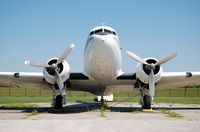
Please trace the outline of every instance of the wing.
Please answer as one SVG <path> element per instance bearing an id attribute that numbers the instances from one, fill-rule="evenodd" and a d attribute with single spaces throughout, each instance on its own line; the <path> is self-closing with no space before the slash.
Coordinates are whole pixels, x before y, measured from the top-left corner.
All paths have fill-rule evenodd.
<path id="1" fill-rule="evenodd" d="M 184 87 L 188 87 L 192 86 L 192 87 L 196 86 L 200 86 L 200 72 L 164 72 L 161 77 L 161 79 L 156 85 L 156 87 L 161 88 L 175 88 Z"/>
<path id="2" fill-rule="evenodd" d="M 30 87 L 45 88 L 49 89 L 49 85 L 48 84 L 45 80 L 43 74 L 44 73 L 37 73 L 29 72 L 31 73 L 22 72 L 18 73 L 14 72 L 0 72 L 0 86 L 23 87 Z M 173 88 L 191 86 L 199 86 L 200 84 L 200 72 L 164 72 L 162 75 L 161 79 L 156 85 L 157 88 Z M 82 73 L 71 73 L 70 76 L 70 82 L 68 87 L 72 90 L 83 91 L 87 91 L 97 95 L 102 92 L 102 85 L 101 85 L 95 80 Z M 109 82 L 110 83 L 104 84 L 107 86 L 104 92 L 111 92 L 129 90 L 133 90 L 134 88 L 138 88 L 136 78 L 136 74 L 134 73 L 130 73 L 126 74 L 126 73 L 121 75 Z"/>
<path id="3" fill-rule="evenodd" d="M 156 85 L 156 87 L 161 89 L 164 88 L 174 88 L 189 87 L 193 87 L 200 86 L 200 72 L 163 72 L 163 74 L 161 74 L 161 79 Z M 129 90 L 133 88 L 138 88 L 138 87 L 136 79 L 136 75 L 137 74 L 133 73 L 126 74 L 128 73 L 124 74 L 123 74 L 117 78 L 118 79 L 114 81 L 117 86 L 121 87 L 121 89 L 126 89 L 126 87 L 130 89 Z"/>
<path id="4" fill-rule="evenodd" d="M 0 72 L 0 86 L 3 87 L 26 87 L 37 88 L 35 87 L 40 88 L 49 88 L 49 86 L 47 82 L 46 82 L 42 73 L 32 73 L 34 72 L 30 73 L 22 72 L 18 73 L 14 72 Z"/>

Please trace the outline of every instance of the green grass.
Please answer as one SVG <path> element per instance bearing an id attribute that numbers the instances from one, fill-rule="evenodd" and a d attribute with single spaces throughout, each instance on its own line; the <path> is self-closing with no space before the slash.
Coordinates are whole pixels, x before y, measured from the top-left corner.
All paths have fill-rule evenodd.
<path id="1" fill-rule="evenodd" d="M 39 88 L 22 88 L 4 87 L 0 87 L 0 97 L 6 97 L 10 96 L 11 97 L 26 97 L 24 96 L 31 97 L 47 97 L 51 96 L 51 89 L 47 90 Z M 200 88 L 173 88 L 171 89 L 160 89 L 155 91 L 155 96 L 158 97 L 200 97 Z M 132 90 L 134 91 L 122 91 L 115 93 L 114 94 L 115 97 L 131 97 L 131 96 L 139 94 L 139 91 L 136 89 Z M 91 94 L 86 92 L 74 91 L 68 91 L 68 94 L 67 92 L 68 97 L 75 97 L 73 96 L 80 97 L 84 97 L 93 96 L 93 97 L 95 96 Z"/>
<path id="2" fill-rule="evenodd" d="M 180 119 L 184 117 L 184 116 L 181 115 L 181 114 L 168 110 L 162 109 L 161 112 L 165 114 L 167 115 L 165 116 L 176 119 Z"/>
<path id="3" fill-rule="evenodd" d="M 163 103 L 161 102 L 166 103 L 175 103 L 190 104 L 200 104 L 200 97 L 154 97 L 154 102 L 157 103 Z"/>
<path id="4" fill-rule="evenodd" d="M 51 102 L 51 90 L 47 90 L 39 88 L 26 88 L 0 87 L 0 103 L 21 103 L 42 102 Z M 154 100 L 154 102 L 159 103 L 163 102 L 168 103 L 185 103 L 200 104 L 200 88 L 173 88 L 171 89 L 162 89 L 156 90 Z M 92 102 L 96 96 L 91 94 L 91 93 L 76 91 L 68 91 L 67 94 L 67 101 L 70 102 Z M 114 93 L 114 100 L 117 102 L 139 102 L 139 97 L 137 96 L 139 92 L 136 88 L 132 91 L 121 91 L 117 93 Z"/>
<path id="5" fill-rule="evenodd" d="M 12 97 L 47 97 L 51 96 L 51 93 L 52 95 L 50 88 L 49 90 L 38 88 L 23 88 L 19 87 L 21 88 L 11 87 L 0 87 L 0 97 L 9 97 L 7 96 Z M 91 94 L 92 93 L 77 91 L 68 91 L 67 94 L 70 97 L 74 97 L 74 96 L 78 97 L 82 97 L 95 96 Z"/>
<path id="6" fill-rule="evenodd" d="M 156 90 L 155 95 L 155 96 L 160 97 L 200 97 L 200 88 L 173 88 L 169 89 L 162 89 Z"/>
<path id="7" fill-rule="evenodd" d="M 107 107 L 102 106 L 100 109 L 100 117 L 106 117 L 105 112 L 107 111 L 106 108 Z"/>
<path id="8" fill-rule="evenodd" d="M 42 102 L 50 102 L 51 100 L 51 98 L 49 97 L 0 97 L 0 101 L 1 105 L 3 103 L 27 103 Z"/>
<path id="9" fill-rule="evenodd" d="M 3 104 L 2 107 L 7 108 L 35 108 L 39 106 L 36 104 L 20 103 L 6 103 L 8 104 Z"/>
<path id="10" fill-rule="evenodd" d="M 51 102 L 51 98 L 49 97 L 0 97 L 0 104 L 13 103 L 26 103 L 43 102 Z M 154 102 L 157 103 L 175 103 L 192 104 L 200 104 L 200 97 L 154 97 Z M 94 97 L 68 97 L 67 100 L 69 102 L 92 102 L 94 101 Z M 115 101 L 118 102 L 139 102 L 139 97 L 124 101 L 127 98 L 123 97 L 115 97 Z"/>
<path id="11" fill-rule="evenodd" d="M 200 104 L 200 97 L 154 97 L 153 100 L 155 103 L 177 103 L 192 104 Z M 132 99 L 131 98 L 128 100 L 127 101 L 127 97 L 114 97 L 114 100 L 117 102 L 139 102 L 140 98 L 138 97 L 136 97 Z"/>
<path id="12" fill-rule="evenodd" d="M 0 97 L 0 104 L 11 103 L 27 103 L 42 102 L 51 102 L 51 97 Z M 92 97 L 76 97 L 74 98 L 71 97 L 67 98 L 67 101 L 70 102 L 89 102 L 94 101 L 94 98 Z"/>
<path id="13" fill-rule="evenodd" d="M 42 97 L 46 97 L 51 95 L 51 90 L 47 90 L 39 88 L 23 88 L 19 87 L 21 88 L 11 87 L 0 87 L 0 97 L 5 97 L 9 96 L 16 97 L 22 97 L 26 96 L 31 97 L 36 97 L 40 96 Z"/>
<path id="14" fill-rule="evenodd" d="M 33 110 L 31 113 L 27 113 L 24 117 L 21 118 L 24 120 L 28 118 L 39 114 L 37 110 Z"/>

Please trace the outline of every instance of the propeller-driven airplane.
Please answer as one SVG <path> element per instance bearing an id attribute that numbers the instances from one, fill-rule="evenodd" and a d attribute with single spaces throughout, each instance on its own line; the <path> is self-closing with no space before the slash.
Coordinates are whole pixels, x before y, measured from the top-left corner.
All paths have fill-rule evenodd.
<path id="1" fill-rule="evenodd" d="M 52 90 L 52 104 L 54 108 L 62 108 L 64 103 L 66 105 L 66 94 L 67 90 L 84 91 L 90 92 L 96 95 L 100 95 L 103 103 L 104 101 L 104 96 L 109 95 L 113 93 L 118 91 L 138 89 L 141 93 L 141 98 L 140 102 L 143 109 L 150 109 L 152 102 L 152 98 L 155 92 L 155 88 L 169 88 L 178 87 L 193 86 L 200 85 L 200 72 L 163 72 L 162 65 L 175 57 L 176 57 L 177 53 L 172 53 L 163 58 L 159 60 L 152 58 L 143 58 L 134 53 L 130 51 L 126 51 L 127 55 L 138 62 L 135 73 L 124 73 L 122 70 L 122 61 L 120 43 L 117 32 L 113 28 L 106 25 L 101 25 L 93 28 L 90 32 L 85 46 L 84 57 L 84 72 L 80 73 L 76 73 L 70 72 L 70 67 L 65 59 L 69 56 L 70 52 L 74 49 L 75 45 L 71 43 L 68 48 L 61 54 L 59 58 L 53 58 L 46 62 L 48 63 L 42 63 L 35 61 L 25 61 L 25 64 L 43 68 L 43 73 L 23 72 L 18 73 L 10 72 L 0 72 L 0 86 L 13 86 L 20 87 L 18 86 L 29 87 L 39 87 L 46 88 Z M 57 89 L 60 92 L 57 96 Z"/>

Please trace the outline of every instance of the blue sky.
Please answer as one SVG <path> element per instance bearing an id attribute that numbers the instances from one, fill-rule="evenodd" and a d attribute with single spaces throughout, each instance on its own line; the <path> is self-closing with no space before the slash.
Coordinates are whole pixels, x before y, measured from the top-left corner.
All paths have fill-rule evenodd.
<path id="1" fill-rule="evenodd" d="M 123 57 L 123 71 L 128 72 L 134 72 L 137 63 L 126 55 L 124 50 L 127 49 L 133 51 L 143 57 L 150 57 L 161 58 L 167 54 L 175 51 L 178 52 L 178 56 L 173 60 L 163 66 L 165 71 L 200 71 L 200 1 L 196 0 L 129 0 L 118 1 L 114 0 L 100 0 L 102 1 L 87 0 L 82 1 L 74 0 L 0 0 L 0 44 L 1 48 L 0 55 L 0 71 L 42 71 L 42 69 L 24 65 L 24 61 L 28 59 L 41 61 L 44 62 L 53 57 L 58 57 L 70 43 L 75 43 L 76 47 L 71 55 L 67 59 L 71 67 L 72 72 L 79 72 L 83 71 L 83 53 L 86 40 L 91 28 L 98 25 L 103 22 L 111 26 L 117 30 L 121 43 L 121 47 L 124 49 L 122 53 Z"/>

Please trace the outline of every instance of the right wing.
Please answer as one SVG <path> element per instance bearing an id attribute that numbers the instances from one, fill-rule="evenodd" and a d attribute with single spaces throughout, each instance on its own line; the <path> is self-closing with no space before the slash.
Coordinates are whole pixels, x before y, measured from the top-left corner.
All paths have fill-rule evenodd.
<path id="1" fill-rule="evenodd" d="M 48 84 L 45 80 L 43 74 L 44 73 L 27 72 L 19 72 L 21 73 L 15 72 L 0 72 L 0 87 L 23 87 L 40 88 L 48 88 L 49 90 L 49 86 Z"/>

